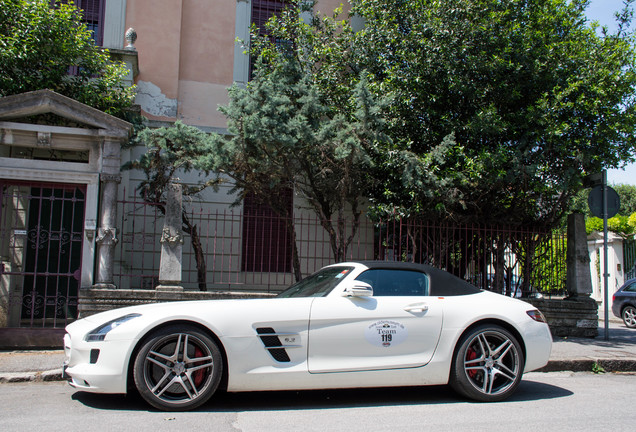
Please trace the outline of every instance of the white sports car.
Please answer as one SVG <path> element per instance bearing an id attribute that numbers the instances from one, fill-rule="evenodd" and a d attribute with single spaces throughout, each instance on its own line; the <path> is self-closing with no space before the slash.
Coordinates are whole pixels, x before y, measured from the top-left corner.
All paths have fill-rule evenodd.
<path id="1" fill-rule="evenodd" d="M 478 289 L 449 273 L 424 265 L 389 262 L 351 262 L 327 266 L 281 293 L 277 298 L 246 300 L 218 300 L 166 303 L 129 307 L 93 315 L 70 324 L 64 339 L 66 356 L 65 373 L 73 387 L 87 392 L 125 393 L 134 386 L 148 403 L 161 410 L 191 410 L 206 402 L 221 384 L 230 392 L 450 384 L 459 394 L 481 401 L 497 401 L 506 398 L 516 389 L 524 372 L 540 368 L 548 362 L 552 341 L 549 329 L 542 314 L 528 303 Z"/>

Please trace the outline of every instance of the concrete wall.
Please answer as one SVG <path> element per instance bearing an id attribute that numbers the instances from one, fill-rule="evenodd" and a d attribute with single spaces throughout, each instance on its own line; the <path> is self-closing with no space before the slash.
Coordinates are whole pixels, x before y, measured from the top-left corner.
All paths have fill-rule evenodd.
<path id="1" fill-rule="evenodd" d="M 600 304 L 599 309 L 604 311 L 604 280 L 603 276 L 604 270 L 604 258 L 603 233 L 594 232 L 588 238 L 588 248 L 590 256 L 590 264 L 593 294 L 590 296 Z M 623 285 L 625 273 L 623 251 L 623 239 L 614 233 L 608 232 L 608 252 L 607 256 L 608 266 L 608 294 L 610 314 L 611 314 L 611 299 L 613 294 Z"/>
<path id="2" fill-rule="evenodd" d="M 542 312 L 546 318 L 551 332 L 554 337 L 580 337 L 593 338 L 598 335 L 598 311 L 597 304 L 593 299 L 581 297 L 576 299 L 530 299 L 524 300 L 530 303 Z"/>

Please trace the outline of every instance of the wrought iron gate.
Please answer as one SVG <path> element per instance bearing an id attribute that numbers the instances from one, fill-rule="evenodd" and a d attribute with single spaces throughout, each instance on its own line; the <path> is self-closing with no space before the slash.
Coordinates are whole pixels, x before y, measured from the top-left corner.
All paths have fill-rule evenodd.
<path id="1" fill-rule="evenodd" d="M 623 253 L 625 272 L 625 280 L 636 278 L 636 239 L 629 239 L 624 241 L 623 246 Z"/>
<path id="2" fill-rule="evenodd" d="M 1 294 L 0 327 L 61 328 L 77 317 L 78 293 L 81 275 L 82 242 L 86 189 L 85 185 L 0 180 L 1 199 L 0 204 L 0 264 Z"/>

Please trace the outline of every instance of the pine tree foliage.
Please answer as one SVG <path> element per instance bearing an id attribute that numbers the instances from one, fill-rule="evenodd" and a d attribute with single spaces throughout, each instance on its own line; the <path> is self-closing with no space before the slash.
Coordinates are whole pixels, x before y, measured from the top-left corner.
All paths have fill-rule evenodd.
<path id="1" fill-rule="evenodd" d="M 334 259 L 342 260 L 358 228 L 360 216 L 376 181 L 371 174 L 380 147 L 389 141 L 383 133 L 383 111 L 387 101 L 370 93 L 363 71 L 353 77 L 350 70 L 342 71 L 337 61 L 320 63 L 328 54 L 346 55 L 337 44 L 351 36 L 332 20 L 318 21 L 309 24 L 302 21 L 295 10 L 290 10 L 281 17 L 288 27 L 274 18 L 271 29 L 274 40 L 290 42 L 276 44 L 267 39 L 255 39 L 252 53 L 255 59 L 254 76 L 246 87 L 235 86 L 230 89 L 230 104 L 220 109 L 228 118 L 229 137 L 215 136 L 216 149 L 209 154 L 209 166 L 232 179 L 239 201 L 249 192 L 265 201 L 282 216 L 287 216 L 285 203 L 281 201 L 282 189 L 290 189 L 313 210 L 329 235 Z M 344 221 L 348 215 L 353 215 L 353 224 L 347 225 Z M 316 73 L 323 67 L 330 69 L 323 74 Z"/>
<path id="2" fill-rule="evenodd" d="M 138 189 L 141 197 L 149 203 L 155 206 L 164 214 L 166 210 L 166 190 L 171 182 L 179 182 L 179 175 L 191 172 L 196 172 L 202 177 L 200 182 L 193 185 L 182 184 L 182 192 L 185 197 L 192 197 L 208 187 L 215 187 L 217 182 L 202 161 L 213 148 L 213 143 L 209 135 L 195 127 L 186 125 L 178 120 L 173 126 L 154 129 L 146 128 L 139 131 L 135 138 L 135 143 L 146 145 L 146 151 L 139 159 L 126 163 L 123 168 L 127 170 L 134 169 L 144 173 L 145 179 L 140 182 Z M 207 291 L 206 280 L 207 276 L 205 256 L 197 225 L 191 221 L 184 206 L 182 213 L 182 231 L 189 235 L 194 252 L 197 268 L 197 280 L 200 291 Z"/>
<path id="3" fill-rule="evenodd" d="M 270 39 L 253 39 L 250 53 L 261 60 L 254 81 L 276 77 L 276 85 L 308 85 L 320 104 L 311 108 L 331 121 L 357 122 L 358 100 L 354 90 L 360 84 L 365 89 L 375 123 L 370 128 L 384 139 L 376 140 L 363 164 L 366 191 L 374 215 L 418 216 L 430 220 L 549 228 L 558 224 L 580 186 L 582 176 L 631 161 L 636 153 L 635 68 L 634 35 L 630 32 L 632 0 L 627 0 L 625 9 L 617 14 L 618 27 L 614 34 L 586 20 L 586 0 L 385 0 L 362 0 L 352 3 L 352 13 L 364 19 L 365 26 L 356 32 L 337 12 L 333 17 L 300 18 L 300 12 L 309 2 L 292 2 L 293 7 L 268 23 Z M 257 129 L 235 112 L 225 112 L 238 126 L 233 132 L 240 137 Z M 288 128 L 299 124 L 287 124 L 270 111 L 260 131 L 279 121 L 276 137 L 284 137 Z M 279 175 L 300 189 L 298 165 L 284 163 L 295 171 Z M 297 138 L 311 144 L 311 139 L 297 133 Z M 241 92 L 258 89 L 254 82 Z M 262 93 L 258 105 L 267 105 Z M 304 113 L 293 105 L 293 113 Z M 281 80 L 281 73 L 293 79 Z M 293 67 L 280 65 L 293 62 Z"/>

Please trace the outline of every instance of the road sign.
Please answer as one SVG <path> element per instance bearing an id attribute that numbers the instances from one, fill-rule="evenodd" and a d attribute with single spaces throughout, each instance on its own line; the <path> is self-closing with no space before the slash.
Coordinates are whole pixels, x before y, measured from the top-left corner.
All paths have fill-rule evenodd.
<path id="1" fill-rule="evenodd" d="M 593 188 L 588 197 L 588 205 L 593 215 L 600 218 L 604 218 L 603 211 L 603 186 L 601 185 Z M 607 200 L 607 218 L 614 217 L 618 212 L 620 208 L 620 199 L 617 193 L 613 188 L 606 186 Z"/>

